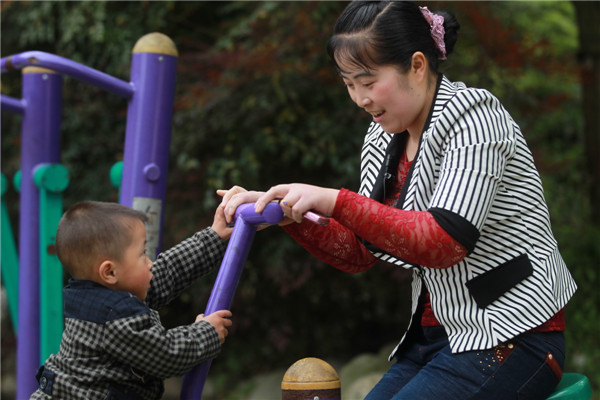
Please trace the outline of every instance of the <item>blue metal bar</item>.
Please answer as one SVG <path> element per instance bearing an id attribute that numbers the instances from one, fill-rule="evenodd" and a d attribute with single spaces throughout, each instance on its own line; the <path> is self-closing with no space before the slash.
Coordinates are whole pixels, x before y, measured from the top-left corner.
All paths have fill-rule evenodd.
<path id="1" fill-rule="evenodd" d="M 121 80 L 112 76 L 89 67 L 63 57 L 40 51 L 29 51 L 5 57 L 0 60 L 0 67 L 2 73 L 20 69 L 27 66 L 41 67 L 65 74 L 81 81 L 128 99 L 132 97 L 134 92 L 134 88 L 132 84 Z"/>
<path id="2" fill-rule="evenodd" d="M 210 296 L 205 313 L 206 316 L 219 310 L 229 309 L 249 252 L 258 224 L 275 224 L 281 221 L 283 217 L 283 213 L 278 203 L 273 202 L 267 205 L 261 214 L 254 213 L 254 203 L 245 204 L 237 208 L 235 225 L 217 277 Z M 210 360 L 197 366 L 184 376 L 179 400 L 201 400 L 204 384 L 211 364 Z"/>

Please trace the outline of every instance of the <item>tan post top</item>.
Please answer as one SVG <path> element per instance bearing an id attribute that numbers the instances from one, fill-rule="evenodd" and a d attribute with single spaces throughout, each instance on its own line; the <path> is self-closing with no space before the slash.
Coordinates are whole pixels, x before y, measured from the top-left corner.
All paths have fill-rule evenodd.
<path id="1" fill-rule="evenodd" d="M 154 32 L 142 36 L 136 43 L 133 48 L 132 53 L 152 53 L 168 55 L 178 57 L 178 52 L 174 42 L 167 36 L 158 32 Z"/>
<path id="2" fill-rule="evenodd" d="M 22 74 L 33 73 L 44 73 L 54 74 L 58 73 L 54 71 L 46 68 L 34 66 L 27 66 L 23 68 L 22 69 Z"/>
<path id="3" fill-rule="evenodd" d="M 334 368 L 326 362 L 318 358 L 310 357 L 299 360 L 290 367 L 285 374 L 281 384 L 281 390 L 309 390 L 340 389 L 341 383 L 338 375 Z"/>

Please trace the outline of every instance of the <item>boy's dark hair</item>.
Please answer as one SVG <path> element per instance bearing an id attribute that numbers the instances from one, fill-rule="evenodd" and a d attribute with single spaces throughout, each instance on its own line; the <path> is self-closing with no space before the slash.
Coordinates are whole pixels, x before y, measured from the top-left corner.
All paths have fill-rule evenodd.
<path id="1" fill-rule="evenodd" d="M 438 55 L 434 41 L 431 35 L 430 26 L 416 3 L 408 1 L 352 1 L 344 10 L 336 22 L 333 35 L 329 41 L 327 50 L 330 57 L 339 71 L 343 72 L 338 62 L 341 58 L 346 59 L 358 66 L 369 68 L 380 65 L 397 65 L 404 73 L 410 68 L 412 55 L 419 50 L 427 57 L 431 71 L 438 72 Z M 451 53 L 457 40 L 457 32 L 460 26 L 454 16 L 446 12 L 436 12 L 435 13 L 444 17 L 444 39 L 447 56 Z"/>
<path id="2" fill-rule="evenodd" d="M 134 224 L 136 220 L 146 223 L 148 219 L 144 213 L 117 203 L 85 201 L 73 205 L 64 213 L 59 223 L 56 238 L 56 244 L 58 257 L 64 267 L 74 279 L 85 279 L 90 277 L 93 267 L 104 259 L 121 260 L 124 251 L 131 243 Z"/>

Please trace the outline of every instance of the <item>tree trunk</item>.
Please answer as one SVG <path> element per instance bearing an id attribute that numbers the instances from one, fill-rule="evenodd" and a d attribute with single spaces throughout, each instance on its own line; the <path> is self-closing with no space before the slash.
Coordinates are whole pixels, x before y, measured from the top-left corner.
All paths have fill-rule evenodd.
<path id="1" fill-rule="evenodd" d="M 584 132 L 587 166 L 590 179 L 590 193 L 592 220 L 596 226 L 600 226 L 600 22 L 600 1 L 573 1 L 576 13 L 577 23 L 579 31 L 579 41 L 580 49 L 578 57 L 581 73 L 581 79 L 583 99 Z"/>

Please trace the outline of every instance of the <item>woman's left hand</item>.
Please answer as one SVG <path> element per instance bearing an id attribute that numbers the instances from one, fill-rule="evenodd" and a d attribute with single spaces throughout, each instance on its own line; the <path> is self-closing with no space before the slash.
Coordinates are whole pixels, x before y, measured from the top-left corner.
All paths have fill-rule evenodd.
<path id="1" fill-rule="evenodd" d="M 293 184 L 283 184 L 272 187 L 255 201 L 255 211 L 258 213 L 262 212 L 266 204 L 274 200 L 280 200 L 280 205 L 286 216 L 297 222 L 301 222 L 305 213 L 311 210 L 315 211 L 325 216 L 331 216 L 333 211 L 339 190 L 304 184 L 295 183 Z"/>
<path id="2" fill-rule="evenodd" d="M 225 219 L 227 223 L 231 223 L 233 219 L 236 210 L 241 204 L 255 202 L 264 192 L 249 191 L 239 186 L 234 186 L 228 190 L 218 189 L 217 194 L 223 198 L 220 207 L 224 208 Z"/>

